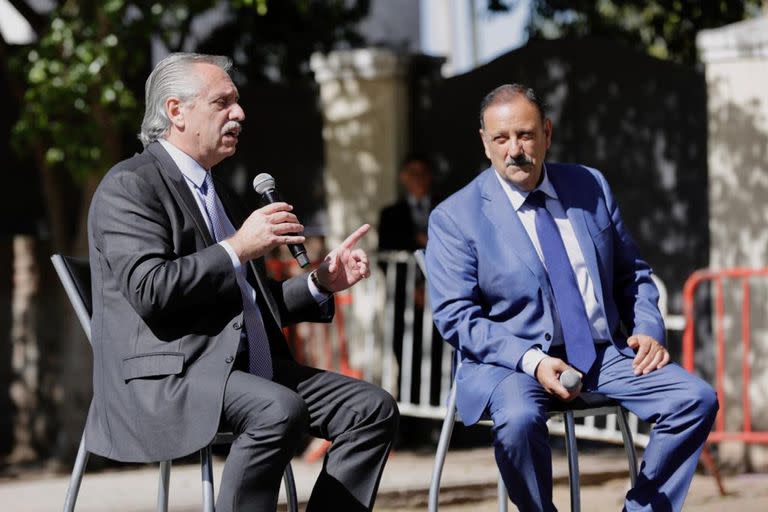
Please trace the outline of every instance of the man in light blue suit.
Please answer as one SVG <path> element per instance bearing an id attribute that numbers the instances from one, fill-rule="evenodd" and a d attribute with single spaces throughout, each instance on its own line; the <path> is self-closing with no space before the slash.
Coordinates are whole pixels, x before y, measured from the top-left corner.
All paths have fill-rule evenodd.
<path id="1" fill-rule="evenodd" d="M 654 426 L 635 487 L 626 494 L 625 511 L 681 511 L 701 451 L 717 412 L 717 398 L 709 385 L 669 361 L 663 321 L 657 305 L 658 295 L 649 266 L 641 257 L 622 220 L 614 198 L 602 173 L 582 165 L 543 163 L 552 138 L 552 124 L 535 92 L 523 85 L 501 85 L 485 97 L 480 108 L 481 139 L 492 166 L 437 207 L 430 216 L 427 261 L 433 317 L 443 337 L 460 352 L 461 364 L 457 372 L 458 410 L 465 424 L 474 424 L 486 410 L 492 418 L 495 456 L 511 499 L 523 511 L 553 511 L 551 457 L 546 426 L 547 412 L 553 400 L 573 400 L 581 390 L 603 393 Z M 569 391 L 558 382 L 560 374 L 572 367 L 582 375 L 582 387 Z"/>

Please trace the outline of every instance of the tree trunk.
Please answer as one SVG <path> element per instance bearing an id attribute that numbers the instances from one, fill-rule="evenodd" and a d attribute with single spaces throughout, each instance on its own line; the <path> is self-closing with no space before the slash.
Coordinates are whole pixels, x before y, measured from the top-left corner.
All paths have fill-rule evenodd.
<path id="1" fill-rule="evenodd" d="M 36 260 L 36 240 L 30 235 L 16 235 L 13 240 L 13 277 L 11 339 L 11 371 L 10 398 L 16 413 L 13 420 L 14 447 L 7 461 L 14 464 L 34 461 L 37 457 L 35 419 L 39 411 L 39 369 L 40 357 L 37 333 L 37 302 L 39 275 Z"/>

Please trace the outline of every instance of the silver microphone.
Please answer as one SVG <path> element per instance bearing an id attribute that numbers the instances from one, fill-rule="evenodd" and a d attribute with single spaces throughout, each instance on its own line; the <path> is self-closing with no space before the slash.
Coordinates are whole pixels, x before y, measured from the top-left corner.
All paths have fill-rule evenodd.
<path id="1" fill-rule="evenodd" d="M 560 374 L 559 381 L 568 391 L 572 391 L 578 388 L 581 383 L 581 377 L 578 372 L 574 370 L 569 368 Z"/>

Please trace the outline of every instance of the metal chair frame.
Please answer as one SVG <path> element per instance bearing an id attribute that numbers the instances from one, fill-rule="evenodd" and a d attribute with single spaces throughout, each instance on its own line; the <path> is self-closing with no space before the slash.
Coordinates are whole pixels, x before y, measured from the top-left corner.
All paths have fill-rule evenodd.
<path id="1" fill-rule="evenodd" d="M 64 256 L 59 254 L 54 254 L 51 259 L 56 272 L 90 344 L 92 344 L 91 335 L 91 300 L 89 263 L 87 259 Z M 203 512 L 211 512 L 215 511 L 212 452 L 211 446 L 221 444 L 230 444 L 234 439 L 234 434 L 226 432 L 218 432 L 210 444 L 200 450 L 202 481 Z M 76 502 L 90 453 L 85 449 L 85 434 L 83 433 L 68 486 L 64 506 L 64 512 L 74 512 Z M 159 476 L 157 502 L 157 511 L 168 512 L 171 460 L 159 462 Z M 291 466 L 287 464 L 283 478 L 289 512 L 298 512 L 298 503 L 295 482 Z"/>
<path id="2" fill-rule="evenodd" d="M 563 403 L 561 408 L 549 412 L 550 420 L 562 414 L 564 424 L 566 456 L 568 461 L 571 511 L 581 512 L 578 458 L 575 418 L 616 414 L 628 462 L 631 483 L 634 487 L 637 477 L 637 460 L 632 433 L 629 427 L 626 410 L 614 401 L 598 393 L 582 393 L 575 402 Z M 456 408 L 456 382 L 454 377 L 448 400 L 447 409 L 438 443 L 430 485 L 428 501 L 428 512 L 437 512 L 439 505 L 439 490 L 442 473 L 455 421 L 461 421 Z M 497 490 L 499 512 L 508 512 L 508 496 L 503 480 L 499 474 Z M 426 277 L 427 275 L 423 250 L 418 250 L 413 253 L 417 263 Z M 485 416 L 478 424 L 493 426 L 492 421 Z M 458 353 L 454 353 L 456 368 L 460 365 Z"/>

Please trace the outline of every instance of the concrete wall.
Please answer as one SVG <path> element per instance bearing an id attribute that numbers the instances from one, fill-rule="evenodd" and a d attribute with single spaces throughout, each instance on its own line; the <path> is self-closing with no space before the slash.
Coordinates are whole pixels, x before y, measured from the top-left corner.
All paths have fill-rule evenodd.
<path id="1" fill-rule="evenodd" d="M 328 248 L 333 248 L 363 223 L 370 223 L 373 229 L 360 245 L 371 254 L 377 246 L 376 228 L 380 209 L 393 202 L 397 194 L 397 173 L 399 164 L 407 149 L 406 117 L 408 100 L 406 83 L 407 57 L 382 49 L 359 49 L 313 55 L 311 66 L 319 83 L 324 126 L 325 162 L 324 181 L 327 211 L 326 239 Z M 353 288 L 353 314 L 347 323 L 354 367 L 357 359 L 371 357 L 361 347 L 374 345 L 372 341 L 381 339 L 381 326 L 375 325 L 375 311 L 383 306 L 382 287 L 375 287 L 375 279 L 362 282 Z"/>
<path id="2" fill-rule="evenodd" d="M 700 32 L 697 42 L 706 70 L 708 105 L 708 134 L 710 266 L 715 269 L 734 267 L 768 268 L 768 127 L 768 16 Z M 768 303 L 768 278 L 751 279 L 752 345 L 752 374 L 749 397 L 752 403 L 752 430 L 768 430 L 768 395 L 764 394 L 768 383 L 768 317 L 765 313 Z M 741 380 L 741 320 L 742 294 L 739 283 L 725 282 L 726 312 L 724 325 L 726 344 L 726 429 L 743 429 L 740 386 Z M 719 455 L 723 463 L 741 468 L 768 468 L 768 451 L 762 446 L 745 447 L 737 442 L 722 445 Z"/>

